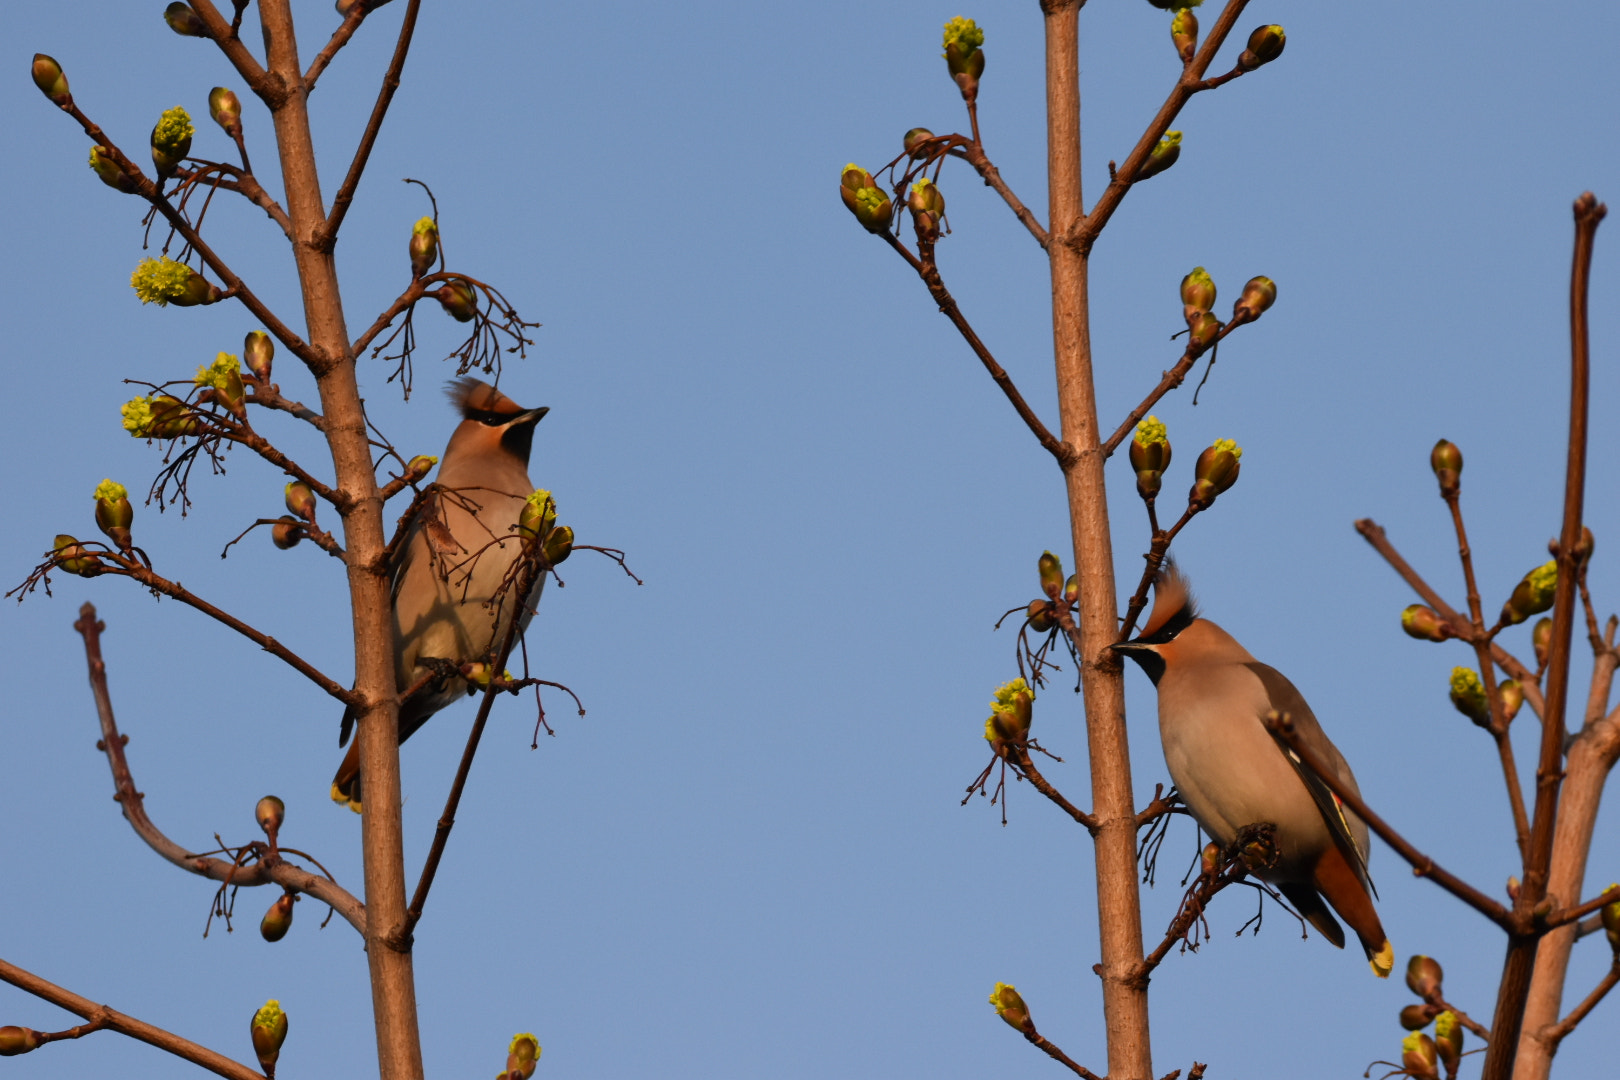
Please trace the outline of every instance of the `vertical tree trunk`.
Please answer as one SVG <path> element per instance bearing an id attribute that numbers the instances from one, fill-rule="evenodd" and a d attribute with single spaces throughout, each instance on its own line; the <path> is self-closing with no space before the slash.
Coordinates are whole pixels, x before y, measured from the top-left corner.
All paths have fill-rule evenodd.
<path id="1" fill-rule="evenodd" d="M 382 557 L 386 544 L 380 496 L 373 472 L 364 414 L 349 344 L 333 254 L 314 243 L 325 217 L 289 0 L 260 0 L 268 69 L 289 91 L 273 116 L 310 344 L 323 355 L 322 367 L 314 371 L 341 498 L 355 649 L 355 691 L 364 703 L 357 734 L 365 788 L 362 834 L 367 924 L 366 938 L 381 1080 L 419 1080 L 423 1076 L 411 954 L 386 943 L 390 930 L 402 923 L 406 909 L 397 734 L 397 709 L 390 596 Z"/>
<path id="2" fill-rule="evenodd" d="M 1136 831 L 1121 667 L 1106 648 L 1115 638 L 1119 624 L 1091 357 L 1087 284 L 1087 252 L 1076 241 L 1084 216 L 1081 178 L 1078 32 L 1079 0 L 1044 0 L 1049 161 L 1049 208 L 1054 347 L 1062 436 L 1079 454 L 1065 474 L 1079 595 L 1080 671 L 1087 727 L 1094 809 L 1099 825 L 1095 840 L 1099 929 L 1109 1076 L 1115 1080 L 1148 1080 L 1152 1075 L 1147 991 L 1136 975 L 1143 953 L 1135 847 Z"/>

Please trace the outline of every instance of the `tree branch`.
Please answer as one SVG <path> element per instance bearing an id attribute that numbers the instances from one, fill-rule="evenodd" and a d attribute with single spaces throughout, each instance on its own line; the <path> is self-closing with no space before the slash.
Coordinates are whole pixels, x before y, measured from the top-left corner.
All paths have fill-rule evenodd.
<path id="1" fill-rule="evenodd" d="M 243 866 L 217 858 L 194 855 L 171 840 L 150 820 L 144 808 L 144 794 L 137 789 L 124 750 L 128 737 L 118 733 L 99 638 L 106 625 L 97 620 L 94 606 L 87 603 L 80 608 L 80 619 L 73 624 L 84 640 L 91 687 L 94 694 L 102 735 L 97 747 L 106 753 L 115 784 L 115 798 L 135 833 L 163 858 L 186 871 L 209 879 L 243 887 L 273 884 L 308 895 L 330 906 L 364 936 L 366 920 L 365 905 L 334 882 L 279 859 Z"/>
<path id="2" fill-rule="evenodd" d="M 93 1029 L 113 1030 L 193 1063 L 229 1080 L 266 1080 L 262 1074 L 231 1059 L 172 1033 L 86 999 L 0 958 L 0 979 L 26 992 L 85 1018 Z"/>
<path id="3" fill-rule="evenodd" d="M 362 2 L 354 2 L 344 19 L 327 44 L 313 60 L 303 77 L 304 86 L 306 95 L 312 92 L 318 79 L 338 52 L 347 44 L 371 10 L 369 4 Z"/>
<path id="4" fill-rule="evenodd" d="M 986 184 L 998 193 L 1043 249 L 1049 246 L 1049 234 L 1034 215 L 1018 198 L 1002 178 L 998 170 L 985 154 L 981 143 L 970 139 L 962 149 L 962 158 L 976 170 Z"/>
<path id="5" fill-rule="evenodd" d="M 1620 981 L 1620 957 L 1617 957 L 1606 974 L 1589 995 L 1567 1016 L 1556 1025 L 1539 1033 L 1538 1037 L 1547 1045 L 1549 1057 L 1556 1054 L 1559 1045 L 1564 1038 L 1569 1035 Z"/>
<path id="6" fill-rule="evenodd" d="M 201 18 L 210 36 L 254 92 L 273 110 L 286 97 L 287 89 L 279 77 L 265 70 L 241 41 L 235 25 L 226 22 L 209 0 L 189 0 L 191 6 Z"/>
<path id="7" fill-rule="evenodd" d="M 1200 346 L 1190 341 L 1183 355 L 1172 368 L 1164 372 L 1160 382 L 1101 446 L 1104 457 L 1111 457 L 1123 441 L 1161 398 L 1171 390 L 1180 386 L 1198 359 L 1239 327 L 1252 320 L 1241 320 L 1235 317 L 1222 326 L 1215 339 L 1207 346 Z"/>
<path id="8" fill-rule="evenodd" d="M 1017 768 L 1034 787 L 1078 823 L 1094 834 L 1099 824 L 1094 816 L 1081 810 L 1068 801 L 1054 786 L 1049 783 L 1033 764 L 1027 746 L 1013 745 L 1008 746 L 1013 754 L 1013 762 Z"/>

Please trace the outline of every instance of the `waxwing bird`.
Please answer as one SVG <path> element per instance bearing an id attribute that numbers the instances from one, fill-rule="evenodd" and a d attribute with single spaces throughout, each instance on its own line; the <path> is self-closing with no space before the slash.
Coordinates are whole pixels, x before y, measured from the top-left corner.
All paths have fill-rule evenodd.
<path id="1" fill-rule="evenodd" d="M 1193 818 L 1219 845 L 1229 845 L 1245 825 L 1274 823 L 1279 862 L 1258 876 L 1276 887 L 1323 936 L 1342 949 L 1345 938 L 1334 911 L 1356 932 L 1375 974 L 1388 977 L 1394 955 L 1372 901 L 1376 894 L 1367 871 L 1368 831 L 1365 823 L 1341 805 L 1330 789 L 1269 735 L 1261 719 L 1271 710 L 1289 713 L 1299 734 L 1351 790 L 1360 791 L 1344 757 L 1327 737 L 1302 695 L 1284 675 L 1258 661 L 1221 627 L 1200 617 L 1183 577 L 1168 563 L 1156 579 L 1154 608 L 1139 637 L 1113 648 L 1136 661 L 1158 688 L 1160 736 L 1169 772 Z"/>
<path id="2" fill-rule="evenodd" d="M 436 488 L 424 501 L 394 559 L 392 580 L 397 686 L 400 692 L 418 688 L 400 703 L 399 740 L 402 744 L 433 714 L 467 693 L 467 684 L 450 670 L 468 662 L 493 662 L 516 610 L 522 610 L 520 627 L 526 627 L 544 578 L 522 602 L 509 594 L 491 603 L 523 547 L 514 530 L 525 500 L 535 490 L 527 472 L 535 425 L 549 409 L 524 409 L 493 387 L 475 378 L 462 378 L 450 384 L 446 392 L 463 418 L 453 433 L 440 463 Z M 350 747 L 334 779 L 331 792 L 334 801 L 361 810 L 361 779 L 357 743 Z M 340 730 L 340 747 L 348 742 L 355 721 L 352 710 L 345 713 Z"/>

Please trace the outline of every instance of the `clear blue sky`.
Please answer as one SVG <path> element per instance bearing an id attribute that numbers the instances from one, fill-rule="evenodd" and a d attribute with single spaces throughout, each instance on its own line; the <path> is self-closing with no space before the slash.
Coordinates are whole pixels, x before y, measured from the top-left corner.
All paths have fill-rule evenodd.
<path id="1" fill-rule="evenodd" d="M 557 736 L 529 751 L 530 711 L 500 706 L 416 942 L 424 1047 L 431 1076 L 493 1074 L 513 1031 L 538 1033 L 545 1075 L 598 1078 L 1056 1075 L 985 1004 L 997 979 L 1023 990 L 1044 1033 L 1092 1068 L 1103 1069 L 1089 841 L 1021 784 L 1009 817 L 960 793 L 989 757 L 980 733 L 991 689 L 1013 675 L 1013 635 L 991 623 L 1036 594 L 1035 557 L 1067 543 L 1059 477 L 907 268 L 851 220 L 833 190 L 840 165 L 888 161 L 907 127 L 966 125 L 939 53 L 939 24 L 969 14 L 989 33 L 981 114 L 987 148 L 1009 182 L 1045 217 L 1041 23 L 1037 3 L 905 3 L 425 4 L 412 59 L 338 250 L 349 322 L 358 331 L 405 285 L 408 228 L 428 207 L 406 175 L 434 185 L 451 265 L 498 284 L 543 330 L 501 384 L 523 404 L 547 404 L 532 469 L 583 541 L 625 548 L 645 588 L 587 552 L 567 563 L 530 636 L 544 675 L 580 692 L 588 717 L 550 698 Z M 1179 451 L 1167 489 L 1180 491 L 1197 447 L 1231 436 L 1246 448 L 1242 481 L 1176 545 L 1208 613 L 1299 685 L 1379 806 L 1419 844 L 1491 892 L 1514 870 L 1510 824 L 1490 744 L 1448 706 L 1445 677 L 1466 650 L 1407 641 L 1396 616 L 1413 598 L 1350 528 L 1369 515 L 1456 601 L 1461 577 L 1425 456 L 1441 435 L 1465 451 L 1464 495 L 1488 606 L 1498 604 L 1556 531 L 1564 434 L 1571 199 L 1588 187 L 1620 207 L 1611 7 L 1597 4 L 1257 3 L 1239 25 L 1284 22 L 1290 41 L 1280 61 L 1191 104 L 1180 164 L 1132 194 L 1095 251 L 1093 307 L 1103 421 L 1121 417 L 1179 354 L 1177 282 L 1207 265 L 1228 301 L 1257 272 L 1279 282 L 1278 306 L 1229 342 L 1196 410 L 1182 391 L 1157 409 Z M 255 933 L 268 892 L 241 895 L 237 933 L 201 936 L 212 886 L 159 862 L 117 816 L 72 620 L 86 598 L 103 614 L 113 693 L 148 811 L 181 844 L 255 839 L 254 800 L 273 791 L 289 803 L 284 842 L 313 852 L 358 892 L 358 820 L 326 801 L 339 717 L 329 700 L 247 642 L 121 581 L 70 579 L 0 616 L 11 693 L 0 723 L 5 869 L 0 875 L 0 957 L 242 1059 L 252 1009 L 276 996 L 292 1018 L 284 1075 L 368 1075 L 373 1057 L 364 958 L 354 932 L 303 902 L 290 937 L 271 947 Z M 143 309 L 126 283 L 141 252 L 140 206 L 92 177 L 83 133 L 41 99 L 24 73 L 35 49 L 63 61 L 81 107 L 136 153 L 161 110 L 183 103 L 199 121 L 196 154 L 226 155 L 205 98 L 221 82 L 242 92 L 253 160 L 271 173 L 269 121 L 212 45 L 169 33 L 163 3 L 22 4 L 7 17 L 4 183 L 12 280 L 1 301 L 11 382 L 4 578 L 20 582 L 57 532 L 92 535 L 90 491 L 105 476 L 143 490 L 160 456 L 119 429 L 122 379 L 183 378 L 258 325 L 239 307 Z M 1398 1052 L 1404 991 L 1270 911 L 1259 938 L 1231 937 L 1253 908 L 1225 895 L 1202 953 L 1170 957 L 1152 984 L 1156 1071 L 1211 1062 L 1210 1076 L 1351 1075 Z M 219 548 L 256 516 L 279 513 L 282 478 L 260 460 L 233 453 L 228 477 L 197 476 L 190 516 L 137 508 L 136 536 L 161 569 L 349 677 L 341 567 L 308 545 L 284 554 L 256 536 L 219 562 Z M 942 180 L 955 230 L 939 257 L 960 304 L 1042 414 L 1054 419 L 1046 271 L 1040 252 L 991 192 L 954 167 Z M 1093 198 L 1178 73 L 1162 14 L 1139 0 L 1093 0 L 1083 15 L 1085 178 Z M 1458 1004 L 1488 1017 L 1504 946 L 1496 931 L 1379 849 L 1372 864 L 1395 949 L 1441 957 Z M 1616 606 L 1620 222 L 1601 229 L 1594 278 L 1593 587 L 1606 613 Z M 383 8 L 326 76 L 311 102 L 329 198 L 370 107 L 404 4 Z M 375 420 L 408 451 L 439 453 L 452 419 L 434 389 L 459 328 L 427 306 L 412 402 L 369 360 L 361 376 Z M 301 327 L 286 244 L 256 209 L 221 196 L 207 221 L 214 243 L 263 296 Z M 420 863 L 473 710 L 438 716 L 403 751 L 409 859 Z M 104 1033 L 7 1064 L 7 1076 L 177 1076 L 165 1055 Z M 1036 735 L 1067 761 L 1048 776 L 1085 803 L 1083 717 L 1060 681 L 1037 703 Z M 1129 687 L 1139 801 L 1163 778 L 1150 685 L 1133 671 Z M 1123 461 L 1111 466 L 1120 586 L 1134 580 L 1146 534 Z M 1561 1073 L 1592 1076 L 1612 1059 L 1612 1000 L 1559 1053 Z M 1149 934 L 1170 920 L 1193 830 L 1176 827 L 1144 911 Z M 67 1027 L 66 1014 L 0 987 L 0 1023 Z M 338 21 L 326 0 L 295 5 L 308 58 Z M 1579 946 L 1567 993 L 1578 1000 L 1608 963 L 1600 938 Z M 1589 887 L 1620 877 L 1613 807 L 1601 825 Z M 328 467 L 304 431 L 276 432 L 317 471 Z M 310 380 L 283 356 L 282 389 L 310 396 Z"/>

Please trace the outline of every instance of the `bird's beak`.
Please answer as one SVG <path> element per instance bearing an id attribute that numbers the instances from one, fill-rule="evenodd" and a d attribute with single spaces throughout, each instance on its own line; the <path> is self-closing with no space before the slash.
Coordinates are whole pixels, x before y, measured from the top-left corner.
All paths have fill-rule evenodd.
<path id="1" fill-rule="evenodd" d="M 549 412 L 549 407 L 539 407 L 517 414 L 508 424 L 512 425 L 535 424 Z"/>
<path id="2" fill-rule="evenodd" d="M 1154 646 L 1135 641 L 1114 643 L 1110 648 L 1116 652 L 1132 659 L 1138 664 L 1156 685 L 1165 670 L 1165 660 L 1160 656 Z"/>

